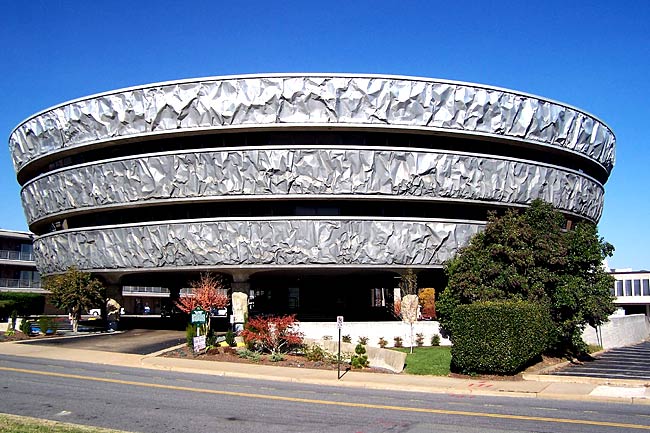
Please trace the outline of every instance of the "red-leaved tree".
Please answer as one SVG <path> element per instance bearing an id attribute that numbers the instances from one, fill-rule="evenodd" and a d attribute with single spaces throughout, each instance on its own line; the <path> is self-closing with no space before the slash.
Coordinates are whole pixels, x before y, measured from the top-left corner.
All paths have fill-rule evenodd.
<path id="1" fill-rule="evenodd" d="M 200 307 L 209 313 L 213 309 L 218 309 L 225 308 L 229 303 L 229 299 L 223 275 L 216 274 L 205 273 L 201 275 L 199 280 L 191 283 L 191 292 L 187 295 L 180 297 L 176 302 L 177 307 L 183 312 L 188 313 L 192 311 L 195 307 Z M 208 315 L 207 329 L 210 329 L 210 313 Z"/>
<path id="2" fill-rule="evenodd" d="M 273 354 L 280 353 L 285 353 L 293 347 L 303 343 L 303 334 L 298 331 L 295 315 L 289 315 L 285 316 L 261 316 L 250 318 L 245 328 L 241 333 L 241 335 L 246 343 L 254 346 L 264 352 L 269 352 Z"/>

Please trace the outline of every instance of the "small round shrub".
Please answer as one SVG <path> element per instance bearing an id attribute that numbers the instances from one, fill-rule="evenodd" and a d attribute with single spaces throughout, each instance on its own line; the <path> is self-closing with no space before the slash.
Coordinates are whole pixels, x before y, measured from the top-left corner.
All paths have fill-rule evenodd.
<path id="1" fill-rule="evenodd" d="M 271 354 L 268 359 L 272 362 L 276 362 L 283 361 L 285 358 L 285 356 L 281 353 L 276 352 Z"/>
<path id="2" fill-rule="evenodd" d="M 352 368 L 357 368 L 359 369 L 367 367 L 369 363 L 367 358 L 365 346 L 360 343 L 355 346 L 355 354 L 351 358 L 351 364 Z"/>
<path id="3" fill-rule="evenodd" d="M 193 348 L 193 340 L 196 335 L 196 326 L 192 324 L 188 324 L 185 331 L 186 333 L 186 343 L 189 348 Z"/>
<path id="4" fill-rule="evenodd" d="M 21 332 L 27 336 L 31 336 L 31 323 L 26 317 L 22 319 L 22 320 L 19 328 Z"/>
<path id="5" fill-rule="evenodd" d="M 306 345 L 302 347 L 303 354 L 307 360 L 315 362 L 324 361 L 328 358 L 328 353 L 321 347 L 315 344 L 310 345 Z"/>
<path id="6" fill-rule="evenodd" d="M 235 334 L 232 330 L 228 330 L 225 335 L 225 340 L 227 344 L 231 347 L 236 347 Z"/>

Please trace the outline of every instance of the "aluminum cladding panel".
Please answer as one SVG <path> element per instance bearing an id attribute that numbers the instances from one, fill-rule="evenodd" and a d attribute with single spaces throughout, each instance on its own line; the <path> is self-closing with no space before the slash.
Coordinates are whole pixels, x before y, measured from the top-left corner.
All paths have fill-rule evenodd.
<path id="1" fill-rule="evenodd" d="M 96 229 L 62 231 L 37 238 L 33 245 L 39 272 L 45 275 L 64 271 L 73 265 L 82 270 L 117 270 L 197 269 L 219 267 L 262 268 L 319 266 L 380 267 L 437 267 L 453 256 L 459 246 L 465 244 L 483 225 L 469 222 L 410 220 L 322 219 L 280 219 L 272 219 L 192 221 L 141 225 L 104 227 Z"/>
<path id="2" fill-rule="evenodd" d="M 55 214 L 114 206 L 129 206 L 151 203 L 209 199 L 245 199 L 250 196 L 316 198 L 320 195 L 417 199 L 478 201 L 509 205 L 526 205 L 539 197 L 561 210 L 595 221 L 601 216 L 603 201 L 603 189 L 600 184 L 585 175 L 556 167 L 509 159 L 424 151 L 358 148 L 283 148 L 275 147 L 201 151 L 188 153 L 182 152 L 89 164 L 62 170 L 37 179 L 23 187 L 22 196 L 29 224 Z"/>
<path id="3" fill-rule="evenodd" d="M 360 127 L 410 129 L 440 133 L 477 135 L 495 139 L 521 140 L 531 144 L 556 147 L 580 154 L 602 165 L 609 174 L 615 160 L 615 137 L 607 126 L 590 115 L 558 103 L 511 91 L 473 84 L 404 77 L 315 75 L 227 77 L 158 84 L 107 93 L 78 100 L 55 107 L 30 118 L 16 128 L 10 138 L 10 146 L 16 171 L 42 156 L 64 149 L 127 138 L 136 138 L 166 133 L 186 133 L 233 128 L 281 127 L 290 125 L 306 127 Z"/>

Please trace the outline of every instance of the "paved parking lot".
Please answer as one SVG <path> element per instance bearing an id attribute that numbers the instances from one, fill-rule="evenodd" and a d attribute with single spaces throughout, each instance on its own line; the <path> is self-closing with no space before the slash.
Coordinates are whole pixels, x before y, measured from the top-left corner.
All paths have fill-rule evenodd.
<path id="1" fill-rule="evenodd" d="M 163 349 L 177 345 L 185 342 L 185 332 L 172 330 L 133 329 L 122 332 L 114 333 L 91 334 L 83 336 L 34 340 L 23 344 L 41 344 L 65 346 L 66 348 L 124 353 L 137 354 L 143 355 L 153 353 Z"/>
<path id="2" fill-rule="evenodd" d="M 563 369 L 553 372 L 552 375 L 577 376 L 616 379 L 650 380 L 650 342 L 644 342 L 636 345 L 616 349 L 612 349 L 599 355 L 592 361 L 587 361 L 582 365 L 570 365 Z"/>

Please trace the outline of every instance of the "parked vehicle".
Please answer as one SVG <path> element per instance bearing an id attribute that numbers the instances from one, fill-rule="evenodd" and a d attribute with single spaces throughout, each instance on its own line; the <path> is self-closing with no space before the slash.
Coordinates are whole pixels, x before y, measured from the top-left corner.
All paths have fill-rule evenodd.
<path id="1" fill-rule="evenodd" d="M 93 316 L 97 317 L 101 316 L 101 309 L 97 308 L 95 309 L 90 309 L 88 313 Z M 125 314 L 125 309 L 123 308 L 120 309 L 120 314 L 123 315 Z"/>
<path id="2" fill-rule="evenodd" d="M 160 311 L 161 317 L 167 317 L 169 318 L 187 314 L 183 312 L 175 305 L 163 304 Z"/>

